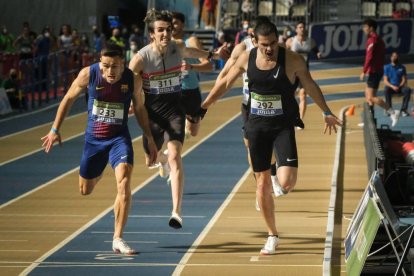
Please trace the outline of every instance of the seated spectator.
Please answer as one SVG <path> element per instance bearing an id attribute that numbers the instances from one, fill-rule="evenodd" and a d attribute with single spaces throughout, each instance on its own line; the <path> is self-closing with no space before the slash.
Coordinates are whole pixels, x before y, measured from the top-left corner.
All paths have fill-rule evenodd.
<path id="1" fill-rule="evenodd" d="M 10 104 L 13 109 L 19 109 L 25 105 L 21 105 L 21 101 L 20 101 L 18 85 L 17 72 L 14 68 L 9 71 L 9 77 L 3 81 L 2 86 L 5 90 L 9 100 Z"/>
<path id="2" fill-rule="evenodd" d="M 409 115 L 407 111 L 408 105 L 410 98 L 411 92 L 411 88 L 407 86 L 407 78 L 406 67 L 400 63 L 398 53 L 393 51 L 390 58 L 391 62 L 384 66 L 384 85 L 385 83 L 384 91 L 386 102 L 392 108 L 392 95 L 403 95 L 403 100 L 401 108 L 401 116 L 405 117 Z"/>

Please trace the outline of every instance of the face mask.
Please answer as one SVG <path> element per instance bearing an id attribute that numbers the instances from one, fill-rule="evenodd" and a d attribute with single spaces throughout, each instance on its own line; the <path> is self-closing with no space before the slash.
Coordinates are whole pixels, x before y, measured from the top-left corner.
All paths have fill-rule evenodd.
<path id="1" fill-rule="evenodd" d="M 135 52 L 137 50 L 137 46 L 135 45 L 131 45 L 130 47 L 131 51 Z"/>
<path id="2" fill-rule="evenodd" d="M 5 34 L 7 34 L 8 30 L 5 28 L 1 31 Z"/>
<path id="3" fill-rule="evenodd" d="M 45 32 L 44 35 L 45 37 L 49 37 L 50 35 L 50 33 L 49 32 Z"/>
<path id="4" fill-rule="evenodd" d="M 246 30 L 248 29 L 249 25 L 247 24 L 243 24 L 243 29 Z"/>

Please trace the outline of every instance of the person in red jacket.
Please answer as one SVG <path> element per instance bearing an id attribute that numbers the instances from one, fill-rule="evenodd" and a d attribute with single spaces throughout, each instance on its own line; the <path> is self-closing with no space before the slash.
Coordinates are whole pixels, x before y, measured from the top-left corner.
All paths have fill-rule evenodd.
<path id="1" fill-rule="evenodd" d="M 372 113 L 374 112 L 374 105 L 376 104 L 383 108 L 390 115 L 391 121 L 391 126 L 393 127 L 398 123 L 399 113 L 395 111 L 381 98 L 376 95 L 378 90 L 379 84 L 382 78 L 384 70 L 385 44 L 381 37 L 376 33 L 377 23 L 374 19 L 366 19 L 363 24 L 363 31 L 367 36 L 365 60 L 363 70 L 360 76 L 361 81 L 363 81 L 366 74 L 368 76 L 365 91 L 365 98 L 369 106 Z"/>

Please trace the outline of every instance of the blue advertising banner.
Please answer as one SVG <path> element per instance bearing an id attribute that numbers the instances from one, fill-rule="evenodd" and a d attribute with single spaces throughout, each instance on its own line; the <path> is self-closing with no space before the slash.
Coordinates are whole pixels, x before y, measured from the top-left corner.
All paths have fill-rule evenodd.
<path id="1" fill-rule="evenodd" d="M 322 56 L 322 58 L 339 58 L 364 56 L 365 54 L 366 35 L 362 32 L 362 21 L 356 21 L 352 22 L 330 23 L 313 24 L 310 30 L 310 34 L 318 46 Z M 387 52 L 388 53 L 395 50 L 401 54 L 408 54 L 413 47 L 412 44 L 413 20 L 409 19 L 400 19 L 398 20 L 377 20 L 378 25 L 377 32 L 383 39 L 385 43 Z"/>

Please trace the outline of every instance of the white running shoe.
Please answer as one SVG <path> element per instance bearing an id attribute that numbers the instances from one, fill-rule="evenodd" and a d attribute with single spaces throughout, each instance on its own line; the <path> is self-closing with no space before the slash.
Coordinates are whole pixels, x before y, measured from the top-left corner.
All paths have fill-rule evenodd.
<path id="1" fill-rule="evenodd" d="M 112 247 L 114 252 L 116 253 L 120 253 L 126 255 L 133 255 L 138 253 L 134 250 L 135 249 L 130 248 L 126 242 L 121 238 L 115 238 L 113 241 Z"/>
<path id="2" fill-rule="evenodd" d="M 167 162 L 164 163 L 160 163 L 159 170 L 159 175 L 163 178 L 167 178 L 169 176 L 170 172 L 170 167 L 168 161 L 168 151 L 167 149 L 163 152 L 167 157 Z"/>
<path id="3" fill-rule="evenodd" d="M 173 228 L 178 229 L 182 228 L 183 222 L 182 217 L 175 213 L 173 213 L 169 220 L 169 226 Z"/>
<path id="4" fill-rule="evenodd" d="M 394 113 L 390 114 L 391 123 L 391 127 L 396 127 L 394 126 L 398 123 L 400 112 L 399 110 L 395 110 Z"/>
<path id="5" fill-rule="evenodd" d="M 287 194 L 287 192 L 283 190 L 283 189 L 278 181 L 276 174 L 274 177 L 272 174 L 271 178 L 272 182 L 272 186 L 275 197 L 278 197 Z"/>
<path id="6" fill-rule="evenodd" d="M 262 255 L 272 255 L 276 254 L 276 249 L 278 245 L 279 241 L 279 237 L 275 236 L 269 236 L 265 245 L 261 250 L 260 253 Z"/>
<path id="7" fill-rule="evenodd" d="M 257 194 L 256 192 L 256 198 L 255 205 L 256 211 L 259 211 L 260 213 L 261 210 L 258 199 Z"/>

